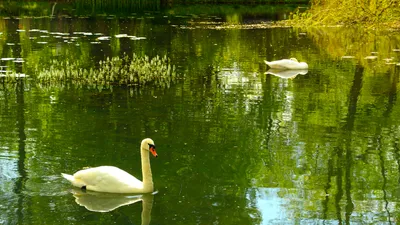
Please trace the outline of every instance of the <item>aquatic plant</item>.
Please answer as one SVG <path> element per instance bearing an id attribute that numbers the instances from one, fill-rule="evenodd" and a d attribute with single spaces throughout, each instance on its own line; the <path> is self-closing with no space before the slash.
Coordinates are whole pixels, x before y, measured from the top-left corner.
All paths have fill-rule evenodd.
<path id="1" fill-rule="evenodd" d="M 116 85 L 137 85 L 141 86 L 149 84 L 159 87 L 169 87 L 172 82 L 176 79 L 175 65 L 171 65 L 169 58 L 167 56 L 161 57 L 157 56 L 153 58 L 149 58 L 148 56 L 140 57 L 133 53 L 133 57 L 127 57 L 129 56 L 107 58 L 99 62 L 96 68 L 85 68 L 76 61 L 65 60 L 67 61 L 52 60 L 49 66 L 36 72 L 37 76 L 36 79 L 41 83 L 48 83 L 71 82 L 81 84 Z"/>

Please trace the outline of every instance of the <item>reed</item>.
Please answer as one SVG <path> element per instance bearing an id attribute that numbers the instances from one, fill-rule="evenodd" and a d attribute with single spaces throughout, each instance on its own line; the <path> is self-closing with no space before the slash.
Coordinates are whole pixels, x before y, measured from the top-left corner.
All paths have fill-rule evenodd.
<path id="1" fill-rule="evenodd" d="M 140 57 L 135 54 L 131 57 L 126 56 L 108 58 L 99 62 L 96 68 L 83 68 L 78 61 L 64 61 L 52 60 L 47 68 L 43 68 L 36 72 L 38 82 L 50 84 L 54 83 L 71 82 L 84 85 L 87 84 L 110 85 L 136 85 L 140 86 L 149 85 L 153 85 L 158 87 L 167 88 L 175 81 L 176 75 L 175 66 L 171 64 L 169 59 L 167 56 L 150 58 L 148 56 Z"/>

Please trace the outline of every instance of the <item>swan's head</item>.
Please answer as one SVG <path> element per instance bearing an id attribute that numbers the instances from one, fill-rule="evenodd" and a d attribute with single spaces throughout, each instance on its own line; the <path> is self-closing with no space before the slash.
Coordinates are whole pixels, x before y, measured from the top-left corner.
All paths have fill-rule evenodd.
<path id="1" fill-rule="evenodd" d="M 290 60 L 297 62 L 299 61 L 295 58 L 290 58 Z"/>
<path id="2" fill-rule="evenodd" d="M 145 138 L 147 139 L 142 140 L 141 144 L 141 148 L 142 150 L 146 150 L 151 152 L 153 156 L 158 157 L 158 156 L 156 152 L 156 148 L 153 140 L 149 138 Z"/>

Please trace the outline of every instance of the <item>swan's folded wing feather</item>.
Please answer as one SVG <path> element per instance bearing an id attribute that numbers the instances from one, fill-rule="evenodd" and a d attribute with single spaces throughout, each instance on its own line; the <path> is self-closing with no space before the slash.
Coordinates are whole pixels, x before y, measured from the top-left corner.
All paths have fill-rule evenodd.
<path id="1" fill-rule="evenodd" d="M 281 59 L 283 60 L 270 61 L 272 62 L 265 61 L 266 64 L 273 69 L 283 69 L 281 70 L 288 69 L 307 69 L 308 67 L 308 65 L 304 62 L 298 62 L 294 60 L 288 59 Z"/>
<path id="2" fill-rule="evenodd" d="M 288 64 L 290 64 L 294 63 L 294 61 L 286 59 L 281 59 L 283 60 L 269 61 L 271 62 L 265 61 L 266 64 L 272 68 L 277 69 L 286 69 Z"/>
<path id="3" fill-rule="evenodd" d="M 110 166 L 101 166 L 99 167 L 91 168 L 79 171 L 74 174 L 75 179 L 79 179 L 80 180 L 87 185 L 88 189 L 91 189 L 97 191 L 113 192 L 117 190 L 123 191 L 127 189 L 137 188 L 141 188 L 143 186 L 142 182 L 128 173 L 116 167 Z"/>

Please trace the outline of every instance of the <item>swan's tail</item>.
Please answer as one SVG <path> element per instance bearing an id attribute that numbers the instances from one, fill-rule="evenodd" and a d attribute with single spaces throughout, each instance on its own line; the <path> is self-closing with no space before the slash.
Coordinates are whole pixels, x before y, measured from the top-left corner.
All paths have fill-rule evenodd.
<path id="1" fill-rule="evenodd" d="M 74 181 L 74 177 L 72 175 L 61 173 L 62 176 L 66 179 L 72 183 Z"/>
<path id="2" fill-rule="evenodd" d="M 62 176 L 66 179 L 72 183 L 72 185 L 77 187 L 81 188 L 85 186 L 87 186 L 81 179 L 77 178 L 76 178 L 72 175 L 61 173 Z"/>
<path id="3" fill-rule="evenodd" d="M 272 67 L 272 64 L 270 63 L 273 63 L 265 60 L 263 61 L 270 67 Z"/>

